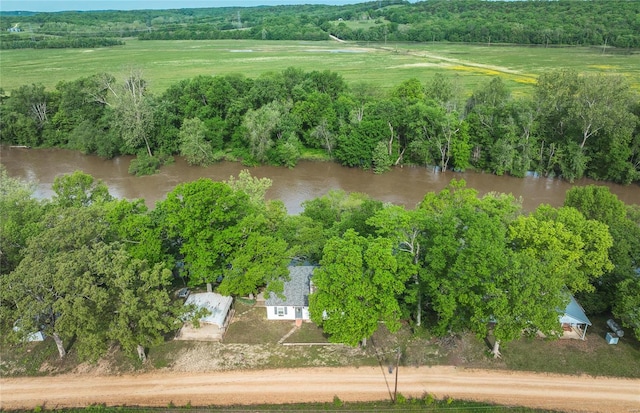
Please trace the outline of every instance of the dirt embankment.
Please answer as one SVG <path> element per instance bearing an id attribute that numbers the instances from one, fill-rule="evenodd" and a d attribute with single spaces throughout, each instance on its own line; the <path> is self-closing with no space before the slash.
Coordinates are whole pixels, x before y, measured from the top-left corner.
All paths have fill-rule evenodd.
<path id="1" fill-rule="evenodd" d="M 172 403 L 177 406 L 189 404 L 193 406 L 330 401 L 336 396 L 345 401 L 361 401 L 389 399 L 393 393 L 395 375 L 379 367 L 348 368 L 318 368 L 185 373 L 168 372 L 122 376 L 66 375 L 45 377 L 0 379 L 0 409 L 32 409 L 37 406 L 49 408 L 85 406 L 94 403 L 113 405 L 166 406 Z M 420 397 L 429 392 L 439 398 L 448 397 L 577 412 L 640 412 L 640 380 L 554 375 L 499 371 L 471 370 L 441 366 L 437 367 L 400 367 L 398 379 L 398 391 L 407 397 L 411 396 Z"/>

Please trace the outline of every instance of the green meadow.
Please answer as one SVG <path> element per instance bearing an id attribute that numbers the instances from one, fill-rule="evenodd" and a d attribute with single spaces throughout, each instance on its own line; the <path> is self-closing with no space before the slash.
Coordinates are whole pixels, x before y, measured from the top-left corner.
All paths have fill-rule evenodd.
<path id="1" fill-rule="evenodd" d="M 492 77 L 500 76 L 516 95 L 529 94 L 539 74 L 558 68 L 568 68 L 583 72 L 623 73 L 635 89 L 640 90 L 640 54 L 614 54 L 599 48 L 554 48 L 486 45 L 468 45 L 443 43 L 399 44 L 280 41 L 233 40 L 211 41 L 142 41 L 129 39 L 124 46 L 93 49 L 0 50 L 0 87 L 9 92 L 23 84 L 42 83 L 48 88 L 54 88 L 59 81 L 68 81 L 106 71 L 120 78 L 132 68 L 141 69 L 153 92 L 160 93 L 177 81 L 199 75 L 221 75 L 239 73 L 252 78 L 266 72 L 277 72 L 293 66 L 306 70 L 331 70 L 339 73 L 350 83 L 365 82 L 387 90 L 412 76 L 426 83 L 438 72 L 454 77 L 467 94 Z"/>

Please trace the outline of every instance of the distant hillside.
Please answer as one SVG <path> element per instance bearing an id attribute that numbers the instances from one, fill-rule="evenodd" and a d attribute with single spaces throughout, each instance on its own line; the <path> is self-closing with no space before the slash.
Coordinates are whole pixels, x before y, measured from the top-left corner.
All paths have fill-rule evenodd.
<path id="1" fill-rule="evenodd" d="M 21 16 L 32 16 L 36 14 L 37 14 L 37 12 L 25 11 L 0 11 L 0 17 Z"/>
<path id="2" fill-rule="evenodd" d="M 64 12 L 51 13 L 5 12 L 1 15 L 13 17 L 0 21 L 0 29 L 4 32 L 15 23 L 30 23 L 30 33 L 46 36 L 69 37 L 137 37 L 143 40 L 257 39 L 272 40 L 327 40 L 331 35 L 344 40 L 382 42 L 386 41 L 421 42 L 445 41 L 475 43 L 500 43 L 538 45 L 603 45 L 625 49 L 640 48 L 640 2 L 623 0 L 541 1 L 430 0 L 416 3 L 400 0 L 384 0 L 342 6 L 310 5 L 200 8 L 196 9 Z"/>

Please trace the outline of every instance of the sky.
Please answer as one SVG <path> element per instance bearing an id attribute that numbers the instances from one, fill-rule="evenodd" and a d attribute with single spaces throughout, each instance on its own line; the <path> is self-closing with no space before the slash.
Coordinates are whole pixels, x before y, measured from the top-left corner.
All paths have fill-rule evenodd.
<path id="1" fill-rule="evenodd" d="M 251 7 L 262 5 L 280 5 L 313 4 L 339 5 L 360 3 L 369 0 L 136 0 L 12 0 L 0 0 L 0 11 L 36 11 L 45 12 L 87 10 L 123 10 L 146 9 L 169 9 L 196 8 L 236 6 Z"/>

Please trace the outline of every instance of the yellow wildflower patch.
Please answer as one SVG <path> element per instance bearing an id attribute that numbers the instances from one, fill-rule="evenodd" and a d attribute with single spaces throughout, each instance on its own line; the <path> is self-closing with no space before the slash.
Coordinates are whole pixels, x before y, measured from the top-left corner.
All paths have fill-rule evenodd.
<path id="1" fill-rule="evenodd" d="M 587 67 L 591 68 L 605 70 L 612 70 L 620 68 L 618 66 L 606 65 L 590 65 Z"/>
<path id="2" fill-rule="evenodd" d="M 492 76 L 500 76 L 506 79 L 511 80 L 515 82 L 523 84 L 532 85 L 537 83 L 537 76 L 528 74 L 526 75 L 521 75 L 498 71 L 498 70 L 491 69 L 473 66 L 467 66 L 459 65 L 457 66 L 450 66 L 449 68 L 453 70 L 461 71 L 478 74 Z"/>
<path id="3" fill-rule="evenodd" d="M 537 78 L 533 76 L 514 76 L 513 80 L 518 83 L 527 84 L 536 84 L 537 82 Z"/>
<path id="4" fill-rule="evenodd" d="M 457 65 L 458 66 L 451 66 L 451 70 L 463 71 L 493 76 L 502 75 L 502 73 L 498 71 L 491 69 L 477 67 Z"/>

